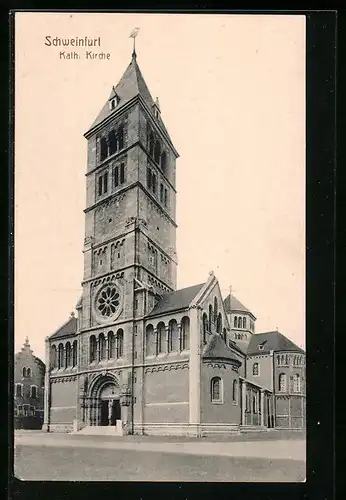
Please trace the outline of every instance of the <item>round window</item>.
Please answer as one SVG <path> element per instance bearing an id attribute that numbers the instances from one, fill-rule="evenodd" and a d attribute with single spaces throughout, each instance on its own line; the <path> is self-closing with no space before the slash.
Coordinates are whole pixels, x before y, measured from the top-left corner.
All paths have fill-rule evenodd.
<path id="1" fill-rule="evenodd" d="M 96 297 L 94 307 L 95 305 L 95 311 L 99 319 L 103 320 L 114 319 L 114 317 L 119 315 L 120 311 L 121 297 L 120 292 L 116 286 L 112 284 L 108 284 L 101 288 Z"/>

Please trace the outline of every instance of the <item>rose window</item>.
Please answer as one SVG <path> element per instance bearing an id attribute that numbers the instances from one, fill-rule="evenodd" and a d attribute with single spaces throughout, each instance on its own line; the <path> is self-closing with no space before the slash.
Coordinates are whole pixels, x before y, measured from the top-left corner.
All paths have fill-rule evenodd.
<path id="1" fill-rule="evenodd" d="M 113 316 L 116 312 L 119 306 L 120 302 L 120 295 L 116 288 L 116 287 L 109 285 L 102 289 L 100 293 L 97 298 L 96 305 L 97 312 L 104 317 L 109 317 Z"/>

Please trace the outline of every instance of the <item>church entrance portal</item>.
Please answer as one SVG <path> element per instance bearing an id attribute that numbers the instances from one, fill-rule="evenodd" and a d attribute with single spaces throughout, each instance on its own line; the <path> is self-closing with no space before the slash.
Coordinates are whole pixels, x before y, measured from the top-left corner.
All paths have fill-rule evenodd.
<path id="1" fill-rule="evenodd" d="M 114 383 L 109 381 L 104 384 L 99 391 L 98 396 L 99 403 L 97 404 L 99 413 L 98 418 L 96 418 L 96 425 L 105 426 L 117 426 L 117 420 L 121 420 L 121 411 L 119 389 Z"/>

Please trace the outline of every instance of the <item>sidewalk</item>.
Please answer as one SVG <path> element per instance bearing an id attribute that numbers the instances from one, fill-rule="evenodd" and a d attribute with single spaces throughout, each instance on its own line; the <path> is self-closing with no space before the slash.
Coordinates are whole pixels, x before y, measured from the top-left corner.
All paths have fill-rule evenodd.
<path id="1" fill-rule="evenodd" d="M 117 439 L 105 437 L 105 439 L 99 439 L 99 436 L 73 436 L 66 434 L 22 433 L 16 433 L 15 438 L 15 446 L 61 447 L 62 448 L 82 448 L 132 450 L 140 451 L 197 455 L 211 455 L 216 456 L 239 457 L 267 458 L 272 459 L 287 459 L 305 461 L 305 440 L 301 439 L 292 440 L 282 439 L 267 441 L 258 441 L 234 442 L 230 441 L 226 442 L 209 441 L 209 442 L 199 440 L 189 441 L 180 438 L 180 441 L 171 441 L 162 437 L 160 442 L 148 439 L 142 440 L 138 439 L 135 441 L 124 438 Z"/>

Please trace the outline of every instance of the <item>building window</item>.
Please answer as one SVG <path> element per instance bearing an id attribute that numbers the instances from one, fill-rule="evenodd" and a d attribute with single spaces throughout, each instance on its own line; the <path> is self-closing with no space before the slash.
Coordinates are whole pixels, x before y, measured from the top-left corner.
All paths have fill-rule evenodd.
<path id="1" fill-rule="evenodd" d="M 164 204 L 167 208 L 168 204 L 168 192 L 166 188 L 165 187 L 164 194 Z"/>
<path id="2" fill-rule="evenodd" d="M 152 184 L 152 175 L 151 170 L 148 166 L 147 168 L 147 186 L 149 190 L 151 190 Z"/>
<path id="3" fill-rule="evenodd" d="M 60 343 L 58 347 L 58 368 L 61 369 L 64 367 L 64 349 L 63 344 Z"/>
<path id="4" fill-rule="evenodd" d="M 111 130 L 108 137 L 109 147 L 109 154 L 111 155 L 115 153 L 116 153 L 118 144 L 117 143 L 117 138 L 114 130 Z"/>
<path id="5" fill-rule="evenodd" d="M 257 411 L 257 399 L 255 393 L 252 398 L 252 404 L 253 402 L 252 407 L 253 413 L 256 413 Z"/>
<path id="6" fill-rule="evenodd" d="M 116 342 L 117 346 L 117 358 L 119 358 L 123 357 L 124 351 L 124 333 L 122 329 L 119 329 L 117 332 Z"/>
<path id="7" fill-rule="evenodd" d="M 89 340 L 89 355 L 90 363 L 96 361 L 97 345 L 96 337 L 93 335 L 92 335 Z"/>
<path id="8" fill-rule="evenodd" d="M 253 374 L 254 376 L 258 376 L 259 374 L 259 362 L 258 364 L 257 362 L 253 364 Z"/>
<path id="9" fill-rule="evenodd" d="M 210 334 L 212 330 L 212 323 L 213 309 L 212 305 L 209 305 L 209 322 L 208 327 Z"/>
<path id="10" fill-rule="evenodd" d="M 238 318 L 236 315 L 234 318 L 234 327 L 237 328 L 238 324 Z"/>
<path id="11" fill-rule="evenodd" d="M 31 393 L 30 397 L 34 399 L 38 398 L 37 397 L 37 386 L 33 385 L 31 387 Z"/>
<path id="12" fill-rule="evenodd" d="M 214 403 L 222 403 L 223 401 L 222 386 L 222 381 L 220 377 L 213 377 L 211 380 L 211 401 Z"/>
<path id="13" fill-rule="evenodd" d="M 164 353 L 163 352 L 163 344 L 165 332 L 165 327 L 164 323 L 160 322 L 157 327 L 157 331 L 156 350 L 156 354 Z"/>
<path id="14" fill-rule="evenodd" d="M 114 166 L 112 170 L 112 178 L 113 188 L 114 188 L 118 187 L 119 183 L 119 170 L 118 166 Z"/>
<path id="15" fill-rule="evenodd" d="M 68 342 L 66 343 L 65 360 L 65 366 L 68 367 L 70 366 L 72 361 L 71 356 L 71 346 L 70 342 Z"/>
<path id="16" fill-rule="evenodd" d="M 190 332 L 190 322 L 189 317 L 186 316 L 182 318 L 181 323 L 181 350 L 185 351 L 189 350 Z"/>
<path id="17" fill-rule="evenodd" d="M 240 316 L 238 319 L 238 328 L 242 328 L 242 319 Z"/>
<path id="18" fill-rule="evenodd" d="M 22 370 L 22 377 L 25 378 L 26 378 L 27 374 L 27 372 L 26 367 L 23 367 Z"/>
<path id="19" fill-rule="evenodd" d="M 161 167 L 163 171 L 165 171 L 167 163 L 167 155 L 165 151 L 163 151 L 161 157 Z"/>
<path id="20" fill-rule="evenodd" d="M 150 132 L 149 137 L 149 153 L 153 158 L 154 154 L 154 136 L 152 132 Z"/>
<path id="21" fill-rule="evenodd" d="M 23 388 L 22 384 L 17 383 L 15 387 L 16 387 L 16 392 L 15 390 L 16 397 L 22 397 L 23 395 Z"/>
<path id="22" fill-rule="evenodd" d="M 245 330 L 246 326 L 246 319 L 244 316 L 243 321 L 243 327 Z"/>
<path id="23" fill-rule="evenodd" d="M 21 405 L 17 405 L 17 414 L 18 416 L 22 416 L 23 414 L 23 406 Z"/>
<path id="24" fill-rule="evenodd" d="M 120 184 L 123 184 L 125 181 L 125 164 L 123 163 L 121 163 L 120 168 Z"/>
<path id="25" fill-rule="evenodd" d="M 106 137 L 102 137 L 100 143 L 100 160 L 101 162 L 105 160 L 107 158 L 108 154 L 108 145 Z"/>
<path id="26" fill-rule="evenodd" d="M 238 404 L 238 384 L 237 380 L 234 380 L 233 382 L 232 399 L 234 404 Z"/>
<path id="27" fill-rule="evenodd" d="M 286 374 L 281 373 L 279 376 L 279 391 L 282 392 L 286 392 L 287 387 Z"/>
<path id="28" fill-rule="evenodd" d="M 121 125 L 118 130 L 118 144 L 119 150 L 123 149 L 124 145 L 124 127 Z"/>
<path id="29" fill-rule="evenodd" d="M 154 194 L 156 194 L 157 186 L 157 181 L 156 174 L 154 173 L 152 173 L 152 190 Z"/>
<path id="30" fill-rule="evenodd" d="M 154 347 L 155 343 L 154 334 L 154 330 L 153 325 L 149 324 L 146 328 L 146 356 L 149 356 L 154 355 Z"/>
<path id="31" fill-rule="evenodd" d="M 25 417 L 29 416 L 30 414 L 30 405 L 28 404 L 24 404 L 23 407 L 23 412 Z"/>
<path id="32" fill-rule="evenodd" d="M 54 344 L 51 348 L 51 367 L 52 369 L 57 368 L 57 350 L 55 345 Z"/>
<path id="33" fill-rule="evenodd" d="M 214 324 L 217 324 L 218 310 L 218 302 L 216 296 L 214 299 L 214 307 L 213 320 Z"/>
<path id="34" fill-rule="evenodd" d="M 103 333 L 102 332 L 99 336 L 98 340 L 99 344 L 99 359 L 100 361 L 106 359 L 106 340 Z"/>
<path id="35" fill-rule="evenodd" d="M 299 374 L 295 374 L 294 376 L 293 391 L 297 393 L 300 393 L 301 391 L 301 379 Z"/>
<path id="36" fill-rule="evenodd" d="M 72 351 L 72 364 L 74 368 L 77 364 L 77 340 L 75 340 L 74 342 L 73 340 Z"/>
<path id="37" fill-rule="evenodd" d="M 158 164 L 160 164 L 161 150 L 161 146 L 159 141 L 157 140 L 155 144 L 154 157 L 155 162 Z"/>
<path id="38" fill-rule="evenodd" d="M 203 322 L 203 342 L 206 343 L 207 334 L 208 328 L 208 317 L 206 313 L 203 313 L 202 324 Z"/>

